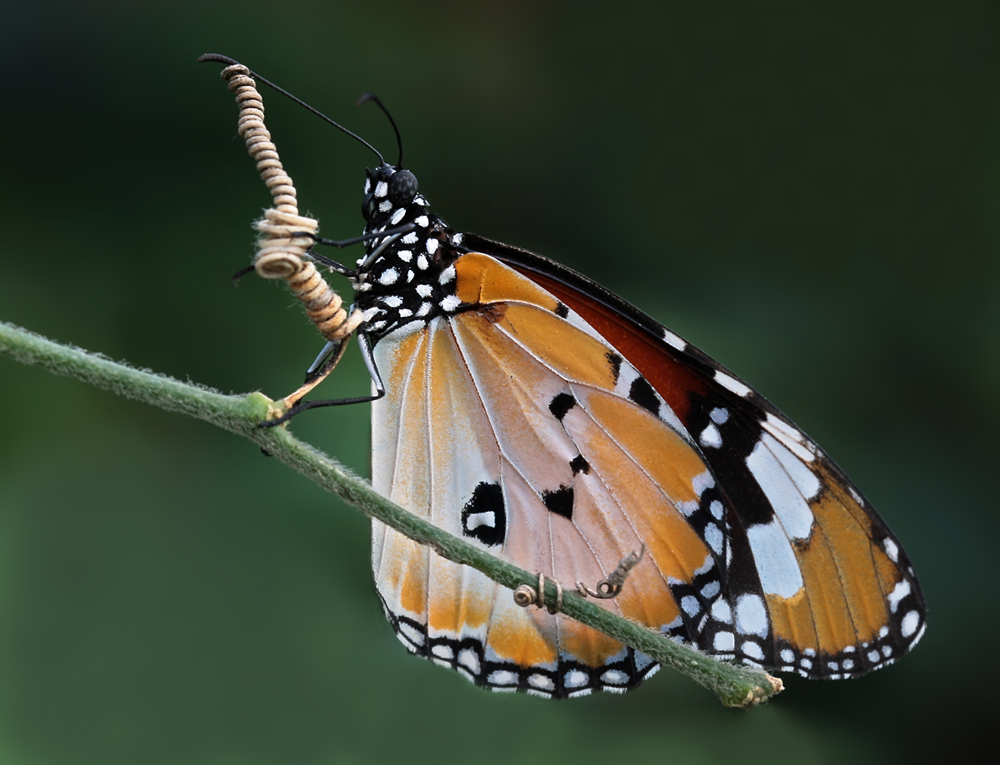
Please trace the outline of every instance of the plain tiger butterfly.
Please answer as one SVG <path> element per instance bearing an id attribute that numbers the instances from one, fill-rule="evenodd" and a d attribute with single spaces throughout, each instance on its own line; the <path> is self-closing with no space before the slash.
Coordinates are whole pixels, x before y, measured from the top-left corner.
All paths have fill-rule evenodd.
<path id="1" fill-rule="evenodd" d="M 527 251 L 452 229 L 432 211 L 411 170 L 383 161 L 366 173 L 363 203 L 365 253 L 352 269 L 316 255 L 351 280 L 361 323 L 356 333 L 372 378 L 372 482 L 375 489 L 416 514 L 522 568 L 568 583 L 599 581 L 637 548 L 647 550 L 617 598 L 599 601 L 604 607 L 718 658 L 819 679 L 853 678 L 888 664 L 909 650 L 926 630 L 924 601 L 910 561 L 895 536 L 839 468 L 804 433 L 737 376 L 620 297 L 563 265 Z M 507 590 L 471 568 L 447 560 L 378 521 L 372 521 L 372 566 L 378 597 L 397 636 L 409 651 L 456 670 L 482 688 L 560 698 L 633 689 L 658 668 L 650 658 L 560 614 L 518 607 Z M 297 410 L 341 401 L 303 403 Z"/>

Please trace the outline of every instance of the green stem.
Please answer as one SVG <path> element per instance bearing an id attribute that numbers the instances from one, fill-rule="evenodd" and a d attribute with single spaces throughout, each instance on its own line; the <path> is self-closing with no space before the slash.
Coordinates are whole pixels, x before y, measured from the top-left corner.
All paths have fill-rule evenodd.
<path id="1" fill-rule="evenodd" d="M 270 399 L 259 393 L 232 396 L 135 368 L 80 349 L 62 345 L 15 326 L 0 321 L 0 351 L 26 364 L 38 365 L 60 375 L 76 378 L 95 386 L 163 409 L 199 418 L 254 441 L 273 456 L 365 513 L 383 522 L 420 543 L 428 545 L 445 558 L 475 568 L 511 590 L 522 584 L 537 586 L 537 574 L 531 574 L 493 556 L 410 513 L 375 492 L 368 483 L 327 456 L 295 438 L 286 427 L 260 428 L 257 423 L 269 416 Z M 561 612 L 648 655 L 664 665 L 672 667 L 713 691 L 728 706 L 750 706 L 780 691 L 780 683 L 761 671 L 722 663 L 605 610 L 573 592 L 565 592 Z M 546 589 L 546 602 L 555 603 L 556 589 L 550 579 Z"/>

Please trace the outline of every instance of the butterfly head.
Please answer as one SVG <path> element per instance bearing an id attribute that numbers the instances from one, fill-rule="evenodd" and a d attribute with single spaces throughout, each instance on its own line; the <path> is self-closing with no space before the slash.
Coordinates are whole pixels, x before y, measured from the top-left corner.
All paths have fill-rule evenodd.
<path id="1" fill-rule="evenodd" d="M 451 231 L 441 219 L 429 212 L 429 203 L 419 192 L 416 176 L 410 171 L 385 163 L 367 171 L 362 213 L 366 221 L 366 234 L 376 235 L 367 242 L 365 255 L 359 259 L 355 277 L 356 305 L 365 315 L 365 331 L 374 340 L 401 326 L 428 322 L 437 315 L 453 313 L 461 303 L 455 295 L 455 261 L 461 253 L 461 235 Z"/>
<path id="2" fill-rule="evenodd" d="M 416 176 L 409 170 L 394 167 L 383 163 L 380 167 L 368 170 L 365 186 L 365 195 L 362 205 L 362 213 L 367 223 L 367 230 L 374 231 L 385 228 L 387 222 L 392 226 L 397 225 L 393 220 L 398 219 L 401 223 L 406 216 L 407 209 L 413 206 L 424 209 L 428 206 L 427 202 L 418 192 L 418 182 Z"/>

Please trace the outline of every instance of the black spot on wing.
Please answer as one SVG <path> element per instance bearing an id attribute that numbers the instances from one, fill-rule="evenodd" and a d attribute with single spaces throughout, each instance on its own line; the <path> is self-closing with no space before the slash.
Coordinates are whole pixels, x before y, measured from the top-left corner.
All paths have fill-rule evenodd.
<path id="1" fill-rule="evenodd" d="M 646 409 L 654 414 L 659 414 L 660 403 L 656 394 L 652 387 L 644 377 L 638 376 L 631 384 L 628 396 L 630 400 Z"/>
<path id="2" fill-rule="evenodd" d="M 582 455 L 578 455 L 569 462 L 575 476 L 580 473 L 589 474 L 590 470 L 590 464 Z"/>
<path id="3" fill-rule="evenodd" d="M 566 318 L 569 314 L 569 310 L 568 306 L 560 301 L 557 304 L 555 311 L 556 315 L 562 318 Z"/>
<path id="4" fill-rule="evenodd" d="M 463 535 L 474 538 L 486 545 L 491 546 L 499 545 L 504 541 L 506 532 L 506 511 L 501 487 L 496 483 L 482 482 L 476 486 L 471 497 L 462 510 L 461 519 Z"/>
<path id="5" fill-rule="evenodd" d="M 562 485 L 558 489 L 549 491 L 543 491 L 541 497 L 547 509 L 551 512 L 562 516 L 568 519 L 572 518 L 574 492 L 572 487 L 567 485 Z"/>
<path id="6" fill-rule="evenodd" d="M 613 351 L 609 351 L 606 355 L 608 361 L 612 372 L 614 382 L 616 385 L 619 377 L 621 365 L 623 360 L 621 356 Z"/>
<path id="7" fill-rule="evenodd" d="M 550 402 L 549 407 L 551 413 L 561 422 L 569 410 L 576 405 L 576 400 L 571 394 L 565 392 L 557 394 Z"/>

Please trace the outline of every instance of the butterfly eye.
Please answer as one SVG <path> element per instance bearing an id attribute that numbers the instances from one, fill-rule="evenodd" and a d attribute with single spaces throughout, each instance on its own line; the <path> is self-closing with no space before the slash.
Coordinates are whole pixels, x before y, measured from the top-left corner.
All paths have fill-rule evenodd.
<path id="1" fill-rule="evenodd" d="M 390 201 L 397 207 L 405 206 L 411 203 L 417 194 L 418 186 L 418 182 L 414 174 L 408 170 L 399 170 L 393 174 L 389 180 L 389 187 L 388 192 Z"/>
<path id="2" fill-rule="evenodd" d="M 366 221 L 372 222 L 376 216 L 377 208 L 377 203 L 374 194 L 370 193 L 364 197 L 361 210 L 362 214 Z"/>

